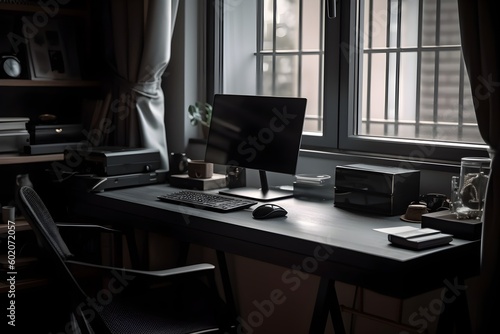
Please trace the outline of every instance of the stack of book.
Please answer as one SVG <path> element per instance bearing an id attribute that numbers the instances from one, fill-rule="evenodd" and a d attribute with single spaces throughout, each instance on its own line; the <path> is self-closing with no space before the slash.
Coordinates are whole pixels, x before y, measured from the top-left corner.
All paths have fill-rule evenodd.
<path id="1" fill-rule="evenodd" d="M 30 118 L 20 117 L 0 117 L 0 153 L 13 152 L 23 152 L 24 146 L 29 144 L 29 134 L 26 128 L 26 125 Z"/>
<path id="2" fill-rule="evenodd" d="M 445 233 L 441 233 L 441 231 L 433 229 L 427 228 L 422 228 L 420 229 L 412 230 L 388 235 L 388 240 L 393 244 L 400 247 L 416 250 L 426 249 L 446 245 L 450 243 L 453 239 L 453 235 Z"/>

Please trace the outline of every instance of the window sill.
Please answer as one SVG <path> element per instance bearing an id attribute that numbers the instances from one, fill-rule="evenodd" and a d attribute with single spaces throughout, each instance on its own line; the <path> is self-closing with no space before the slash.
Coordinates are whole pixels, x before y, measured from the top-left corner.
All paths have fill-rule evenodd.
<path id="1" fill-rule="evenodd" d="M 363 163 L 388 166 L 405 168 L 410 169 L 425 170 L 455 173 L 460 173 L 460 163 L 456 163 L 441 161 L 406 159 L 402 157 L 379 155 L 374 154 L 334 150 L 317 149 L 309 147 L 305 147 L 300 150 L 300 156 L 321 159 L 345 161 L 347 163 Z"/>

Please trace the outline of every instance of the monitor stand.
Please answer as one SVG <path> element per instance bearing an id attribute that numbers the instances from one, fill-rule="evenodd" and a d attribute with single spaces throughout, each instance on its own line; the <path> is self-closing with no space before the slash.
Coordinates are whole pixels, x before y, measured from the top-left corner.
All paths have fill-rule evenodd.
<path id="1" fill-rule="evenodd" d="M 219 192 L 220 194 L 238 197 L 260 201 L 266 202 L 267 201 L 271 201 L 293 197 L 293 192 L 284 190 L 276 189 L 269 189 L 266 173 L 265 171 L 260 170 L 259 173 L 261 185 L 261 189 L 243 187 L 241 188 L 237 188 L 222 190 Z"/>

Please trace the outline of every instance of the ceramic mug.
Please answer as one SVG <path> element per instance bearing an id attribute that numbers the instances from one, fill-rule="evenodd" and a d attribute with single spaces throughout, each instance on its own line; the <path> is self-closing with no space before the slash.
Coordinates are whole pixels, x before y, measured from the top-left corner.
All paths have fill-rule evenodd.
<path id="1" fill-rule="evenodd" d="M 15 207 L 13 206 L 3 206 L 2 209 L 2 222 L 5 224 L 7 224 L 9 220 L 10 221 L 14 222 L 15 220 Z"/>

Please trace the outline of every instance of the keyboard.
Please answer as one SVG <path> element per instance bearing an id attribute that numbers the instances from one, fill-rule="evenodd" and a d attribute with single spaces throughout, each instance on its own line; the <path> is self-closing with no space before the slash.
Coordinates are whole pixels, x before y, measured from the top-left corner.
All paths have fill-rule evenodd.
<path id="1" fill-rule="evenodd" d="M 208 210 L 220 212 L 229 212 L 246 209 L 258 203 L 256 201 L 239 198 L 233 198 L 210 193 L 206 193 L 189 190 L 185 190 L 158 196 L 157 198 L 162 201 L 176 204 L 185 205 Z"/>

